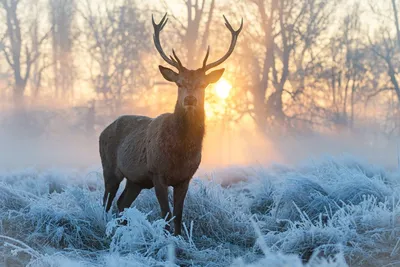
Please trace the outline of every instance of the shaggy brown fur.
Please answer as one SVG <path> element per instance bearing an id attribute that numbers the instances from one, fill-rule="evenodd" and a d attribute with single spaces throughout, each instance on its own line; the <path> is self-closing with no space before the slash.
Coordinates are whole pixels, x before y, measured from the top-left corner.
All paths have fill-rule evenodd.
<path id="1" fill-rule="evenodd" d="M 202 144 L 205 130 L 204 92 L 208 84 L 218 82 L 225 69 L 216 70 L 206 75 L 207 69 L 205 65 L 208 54 L 204 61 L 203 68 L 196 70 L 189 70 L 183 67 L 175 54 L 176 61 L 166 61 L 179 69 L 179 73 L 159 65 L 160 72 L 166 80 L 176 83 L 178 87 L 178 96 L 174 112 L 163 114 L 155 118 L 151 118 L 143 116 L 122 116 L 106 127 L 100 136 L 99 143 L 105 186 L 105 191 L 103 199 L 103 204 L 108 212 L 122 180 L 127 178 L 127 184 L 117 203 L 118 208 L 120 212 L 131 205 L 142 189 L 154 188 L 164 218 L 171 219 L 171 214 L 168 201 L 168 186 L 174 186 L 174 214 L 175 234 L 180 234 L 184 199 L 188 189 L 189 182 L 196 171 L 201 161 Z M 166 22 L 165 15 L 159 26 L 153 22 L 157 36 Z M 155 38 L 157 50 L 157 42 Z"/>

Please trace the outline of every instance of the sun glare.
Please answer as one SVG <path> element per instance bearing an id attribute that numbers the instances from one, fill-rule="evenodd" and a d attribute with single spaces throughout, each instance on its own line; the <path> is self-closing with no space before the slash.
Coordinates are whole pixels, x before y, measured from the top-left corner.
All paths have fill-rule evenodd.
<path id="1" fill-rule="evenodd" d="M 229 95 L 230 91 L 232 87 L 232 85 L 226 80 L 222 78 L 216 83 L 215 88 L 216 93 L 218 97 L 222 99 L 226 99 Z"/>

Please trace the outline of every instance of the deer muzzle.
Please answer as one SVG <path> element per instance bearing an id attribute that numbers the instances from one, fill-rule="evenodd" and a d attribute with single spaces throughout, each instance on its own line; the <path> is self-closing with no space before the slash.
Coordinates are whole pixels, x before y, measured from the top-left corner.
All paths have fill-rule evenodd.
<path id="1" fill-rule="evenodd" d="M 186 107 L 188 106 L 193 107 L 197 105 L 197 101 L 196 97 L 192 96 L 186 96 L 184 99 L 184 106 Z"/>

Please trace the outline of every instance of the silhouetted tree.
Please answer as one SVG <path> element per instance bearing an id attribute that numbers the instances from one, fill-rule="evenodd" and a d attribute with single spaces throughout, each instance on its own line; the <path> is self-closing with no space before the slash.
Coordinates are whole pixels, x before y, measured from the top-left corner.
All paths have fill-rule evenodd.
<path id="1" fill-rule="evenodd" d="M 152 47 L 151 39 L 148 34 L 143 21 L 140 17 L 140 12 L 133 1 L 124 1 L 121 5 L 116 3 L 105 6 L 105 13 L 98 8 L 93 7 L 88 0 L 87 5 L 81 13 L 85 21 L 85 28 L 82 33 L 85 34 L 91 62 L 91 80 L 95 88 L 96 93 L 106 102 L 112 113 L 118 113 L 124 102 L 124 98 L 129 97 L 129 93 L 139 90 L 139 72 L 145 70 L 145 64 L 140 61 L 142 56 Z"/>
<path id="2" fill-rule="evenodd" d="M 72 51 L 74 42 L 73 25 L 75 14 L 75 0 L 49 0 L 49 18 L 53 29 L 52 34 L 53 68 L 54 84 L 56 96 L 61 96 L 64 98 L 68 96 L 73 98 L 74 67 L 73 62 L 73 55 Z"/>
<path id="3" fill-rule="evenodd" d="M 35 63 L 39 58 L 41 54 L 40 46 L 48 38 L 48 32 L 40 37 L 37 31 L 37 26 L 38 20 L 30 22 L 31 26 L 27 32 L 23 31 L 21 20 L 19 16 L 19 11 L 23 5 L 21 5 L 21 0 L 0 0 L 0 7 L 4 11 L 6 19 L 6 31 L 3 40 L 4 44 L 2 48 L 6 60 L 13 73 L 14 78 L 13 93 L 14 103 L 15 107 L 20 109 L 24 107 L 24 93 L 26 89 L 29 77 L 30 78 L 32 69 Z"/>

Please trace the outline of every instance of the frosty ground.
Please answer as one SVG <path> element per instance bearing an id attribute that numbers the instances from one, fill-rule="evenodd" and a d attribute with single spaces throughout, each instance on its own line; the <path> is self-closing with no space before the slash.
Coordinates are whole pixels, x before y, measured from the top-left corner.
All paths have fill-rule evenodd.
<path id="1" fill-rule="evenodd" d="M 144 190 L 131 208 L 126 211 L 121 218 L 116 218 L 114 213 L 105 214 L 101 205 L 103 190 L 102 176 L 99 170 L 74 172 L 70 170 L 27 170 L 0 173 L 0 201 L 1 223 L 0 253 L 2 266 L 261 266 L 400 266 L 400 172 L 392 171 L 347 157 L 337 158 L 327 158 L 294 167 L 280 166 L 248 166 L 232 179 L 236 183 L 222 182 L 211 171 L 207 176 L 193 178 L 185 204 L 184 217 L 185 227 L 181 238 L 163 232 L 165 222 L 159 218 L 160 211 L 153 190 Z M 127 219 L 127 225 L 119 224 L 120 219 Z"/>

